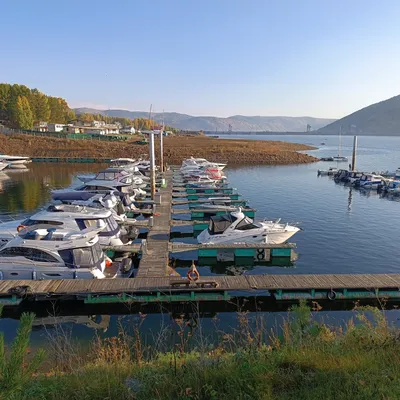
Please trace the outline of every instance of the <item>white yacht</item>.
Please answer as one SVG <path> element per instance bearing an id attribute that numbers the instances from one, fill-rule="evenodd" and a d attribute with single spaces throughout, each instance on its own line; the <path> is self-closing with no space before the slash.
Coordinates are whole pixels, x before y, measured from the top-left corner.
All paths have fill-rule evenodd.
<path id="1" fill-rule="evenodd" d="M 99 279 L 121 277 L 130 277 L 133 271 L 131 262 L 122 261 L 114 263 L 104 254 L 99 243 L 98 230 L 91 228 L 78 232 L 72 232 L 60 229 L 51 228 L 45 229 L 23 230 L 0 250 L 0 280 L 25 280 L 68 279 Z"/>
<path id="2" fill-rule="evenodd" d="M 281 244 L 287 241 L 301 229 L 287 224 L 281 224 L 280 221 L 264 221 L 256 222 L 252 219 L 246 216 L 239 207 L 239 211 L 234 212 L 220 216 L 211 217 L 208 229 L 201 232 L 197 238 L 198 242 L 203 244 L 210 243 L 220 244 L 239 243 L 258 243 Z"/>
<path id="3" fill-rule="evenodd" d="M 56 227 L 75 232 L 81 231 L 91 227 L 95 227 L 103 229 L 98 233 L 100 244 L 105 246 L 110 245 L 121 245 L 132 243 L 128 238 L 123 238 L 121 234 L 121 230 L 110 210 L 88 208 L 83 206 L 62 204 L 60 205 L 50 205 L 45 211 L 40 211 L 28 218 L 24 219 L 7 222 L 0 224 L 0 243 L 3 245 L 18 235 L 18 231 L 20 231 L 27 227 L 43 228 L 48 227 Z"/>
<path id="4" fill-rule="evenodd" d="M 358 181 L 363 176 L 363 172 L 350 172 L 348 178 L 347 176 L 346 181 L 348 184 L 355 185 L 356 181 Z"/>
<path id="5" fill-rule="evenodd" d="M 332 176 L 338 172 L 338 169 L 334 167 L 331 167 L 327 170 L 322 170 L 318 169 L 318 176 Z"/>
<path id="6" fill-rule="evenodd" d="M 186 166 L 197 167 L 217 166 L 221 169 L 221 170 L 225 168 L 227 164 L 223 163 L 218 163 L 210 162 L 207 160 L 203 158 L 198 158 L 190 157 L 189 159 L 185 159 L 182 163 L 182 167 L 188 167 Z"/>
<path id="7" fill-rule="evenodd" d="M 30 157 L 12 156 L 8 155 L 4 155 L 0 154 L 0 160 L 2 163 L 6 163 L 8 165 L 24 165 L 30 163 L 31 161 Z"/>
<path id="8" fill-rule="evenodd" d="M 360 179 L 356 181 L 356 186 L 357 186 L 364 189 L 373 190 L 378 190 L 378 187 L 383 183 L 381 182 L 385 180 L 384 179 L 381 175 L 367 174 L 363 174 L 361 178 Z"/>
<path id="9" fill-rule="evenodd" d="M 235 205 L 237 202 L 236 200 L 234 203 L 230 197 L 210 197 L 212 198 L 207 198 L 201 201 L 201 203 L 191 204 L 190 207 L 191 208 L 202 209 L 208 209 L 219 210 L 228 212 L 232 212 L 237 210 L 239 206 Z"/>

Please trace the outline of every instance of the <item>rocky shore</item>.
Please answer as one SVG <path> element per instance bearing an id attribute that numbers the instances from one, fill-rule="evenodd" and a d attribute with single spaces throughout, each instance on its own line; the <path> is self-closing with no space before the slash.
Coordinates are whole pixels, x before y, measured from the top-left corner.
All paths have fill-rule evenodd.
<path id="1" fill-rule="evenodd" d="M 233 164 L 265 164 L 274 165 L 295 164 L 315 162 L 316 158 L 297 151 L 312 150 L 311 146 L 278 141 L 220 139 L 205 137 L 192 137 L 177 136 L 164 138 L 164 161 L 169 164 L 180 164 L 182 160 L 191 156 L 207 158 L 211 161 L 218 161 Z M 4 154 L 37 157 L 62 157 L 81 158 L 90 157 L 107 158 L 128 157 L 134 158 L 148 154 L 148 145 L 141 145 L 133 143 L 137 138 L 125 142 L 94 140 L 78 140 L 15 134 L 13 135 L 0 135 L 0 152 Z M 156 158 L 159 150 L 159 141 L 156 137 Z"/>

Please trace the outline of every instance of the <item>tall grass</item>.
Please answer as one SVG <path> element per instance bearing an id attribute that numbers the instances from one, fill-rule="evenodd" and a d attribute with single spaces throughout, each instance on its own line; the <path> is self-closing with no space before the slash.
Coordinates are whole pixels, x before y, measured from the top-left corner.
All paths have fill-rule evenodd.
<path id="1" fill-rule="evenodd" d="M 7 397 L 11 400 L 139 399 L 221 400 L 228 399 L 268 399 L 297 400 L 330 399 L 335 400 L 400 399 L 400 330 L 388 324 L 384 312 L 373 308 L 358 308 L 354 313 L 354 318 L 343 327 L 333 326 L 316 322 L 310 309 L 302 302 L 292 310 L 284 320 L 280 329 L 268 330 L 260 317 L 253 324 L 246 313 L 238 313 L 238 328 L 229 334 L 217 328 L 220 338 L 217 344 L 207 343 L 207 338 L 195 338 L 194 330 L 200 331 L 200 326 L 179 315 L 172 330 L 160 332 L 158 337 L 166 339 L 169 334 L 175 333 L 175 340 L 171 341 L 168 351 L 156 351 L 145 344 L 141 336 L 141 327 L 145 316 L 141 316 L 129 334 L 122 329 L 118 337 L 103 339 L 96 336 L 86 357 L 78 362 L 79 354 L 72 355 L 74 362 L 61 365 L 54 363 L 49 371 L 32 374 L 34 363 L 27 370 L 20 362 L 17 376 L 29 376 L 29 380 L 23 378 L 23 390 L 15 390 Z M 60 347 L 50 346 L 49 358 L 53 359 L 52 350 L 62 351 Z M 69 353 L 72 347 L 65 347 Z"/>

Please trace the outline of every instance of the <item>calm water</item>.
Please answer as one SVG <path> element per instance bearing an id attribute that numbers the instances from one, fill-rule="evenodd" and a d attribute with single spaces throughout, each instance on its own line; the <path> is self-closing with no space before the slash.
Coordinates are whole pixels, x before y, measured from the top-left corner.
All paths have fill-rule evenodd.
<path id="1" fill-rule="evenodd" d="M 376 193 L 365 193 L 335 183 L 327 177 L 317 177 L 317 169 L 338 165 L 334 163 L 321 163 L 316 164 L 272 167 L 268 166 L 228 166 L 227 173 L 231 185 L 249 201 L 249 205 L 257 209 L 257 218 L 280 218 L 284 221 L 300 223 L 303 230 L 291 239 L 297 243 L 298 260 L 292 268 L 258 266 L 246 273 L 302 274 L 313 273 L 400 273 L 400 248 L 398 241 L 400 230 L 400 203 L 379 197 Z M 11 171 L 0 176 L 0 214 L 5 218 L 23 213 L 32 213 L 49 201 L 51 188 L 65 187 L 74 183 L 74 176 L 79 172 L 97 171 L 100 165 L 55 165 L 31 164 L 28 171 Z M 390 137 L 359 137 L 357 166 L 359 170 L 373 171 L 394 170 L 400 165 L 400 138 Z M 338 137 L 326 136 L 243 136 L 247 139 L 270 140 L 282 140 L 313 145 L 320 148 L 309 153 L 319 157 L 337 155 Z M 74 328 L 74 335 L 81 337 L 90 337 L 94 330 L 84 325 L 97 326 L 85 317 L 79 317 Z M 173 323 L 168 315 L 149 315 L 142 327 L 144 331 L 157 328 L 161 321 L 167 325 Z M 18 321 L 6 319 L 0 321 L 0 329 L 5 330 L 8 341 L 13 335 Z M 119 317 L 113 316 L 108 324 L 106 315 L 100 327 L 108 325 L 108 334 L 116 334 Z M 351 157 L 352 137 L 342 137 L 342 155 Z M 200 271 L 203 275 L 224 273 L 224 269 L 204 266 Z M 224 327 L 233 324 L 234 316 L 227 314 L 220 314 L 220 322 Z M 45 336 L 42 328 L 34 333 L 35 343 L 43 343 Z M 127 316 L 121 319 L 128 325 L 137 317 Z M 205 324 L 211 329 L 212 323 L 206 319 Z M 191 260 L 194 254 L 188 254 L 186 260 Z M 345 169 L 348 163 L 340 163 Z M 269 317 L 271 324 L 275 317 Z M 100 323 L 101 316 L 95 320 Z"/>

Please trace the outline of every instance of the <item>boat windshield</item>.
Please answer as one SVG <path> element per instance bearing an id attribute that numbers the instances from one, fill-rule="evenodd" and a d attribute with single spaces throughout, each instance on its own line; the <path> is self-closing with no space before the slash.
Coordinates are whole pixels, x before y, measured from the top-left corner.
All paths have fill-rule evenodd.
<path id="1" fill-rule="evenodd" d="M 245 217 L 237 224 L 235 229 L 240 230 L 249 230 L 258 228 L 259 227 L 255 224 L 254 223 L 252 219 L 248 217 Z"/>
<path id="2" fill-rule="evenodd" d="M 218 234 L 222 234 L 233 222 L 237 220 L 238 219 L 230 214 L 226 214 L 224 215 L 211 217 L 210 219 L 208 231 L 210 235 Z"/>
<path id="3" fill-rule="evenodd" d="M 95 267 L 96 265 L 98 268 L 104 259 L 104 254 L 98 241 L 96 244 L 90 247 L 87 247 L 71 249 L 59 250 L 59 254 L 63 260 L 66 266 L 70 267 L 87 268 Z"/>

